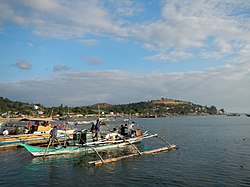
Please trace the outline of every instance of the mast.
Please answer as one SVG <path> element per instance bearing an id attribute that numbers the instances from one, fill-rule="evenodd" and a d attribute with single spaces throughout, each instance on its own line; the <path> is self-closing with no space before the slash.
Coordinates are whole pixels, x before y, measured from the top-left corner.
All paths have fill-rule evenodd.
<path id="1" fill-rule="evenodd" d="M 98 119 L 100 119 L 100 106 L 98 104 Z"/>

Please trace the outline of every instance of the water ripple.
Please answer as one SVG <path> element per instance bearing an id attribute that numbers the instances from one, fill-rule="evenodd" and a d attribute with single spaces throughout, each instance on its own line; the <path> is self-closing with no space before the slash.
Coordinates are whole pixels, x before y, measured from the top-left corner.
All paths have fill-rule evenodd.
<path id="1" fill-rule="evenodd" d="M 93 167 L 88 165 L 89 161 L 98 159 L 96 155 L 89 156 L 78 154 L 47 157 L 46 160 L 40 158 L 34 159 L 23 148 L 0 151 L 0 162 L 2 163 L 0 173 L 0 186 L 107 186 L 141 186 L 145 187 L 150 186 L 219 186 L 250 186 L 250 122 L 250 118 L 229 118 L 217 116 L 201 117 L 188 117 L 158 118 L 160 119 L 136 119 L 140 123 L 150 130 L 155 131 L 172 143 L 178 144 L 181 147 L 177 150 L 151 155 L 146 155 L 123 160 L 98 167 Z M 147 150 L 157 146 L 161 146 L 164 144 L 150 140 L 144 145 L 138 145 L 140 149 Z M 118 153 L 111 152 L 103 156 L 113 156 Z"/>

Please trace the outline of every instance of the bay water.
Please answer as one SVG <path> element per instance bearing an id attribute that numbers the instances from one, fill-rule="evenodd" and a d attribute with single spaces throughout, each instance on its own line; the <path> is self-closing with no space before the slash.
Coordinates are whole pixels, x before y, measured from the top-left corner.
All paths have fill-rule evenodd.
<path id="1" fill-rule="evenodd" d="M 47 157 L 46 159 L 38 158 L 34 158 L 23 148 L 17 148 L 0 151 L 0 186 L 88 186 L 193 186 L 250 186 L 250 118 L 242 115 L 238 117 L 229 116 L 185 116 L 147 119 L 139 118 L 132 119 L 138 124 L 145 127 L 149 132 L 156 133 L 170 143 L 179 145 L 179 149 L 157 154 L 145 155 L 131 158 L 111 163 L 96 167 L 88 164 L 89 161 L 98 159 L 95 155 L 89 156 L 82 154 L 66 155 Z M 144 150 L 149 149 L 155 146 L 162 146 L 163 142 L 159 140 L 149 139 L 137 145 L 140 150 Z"/>

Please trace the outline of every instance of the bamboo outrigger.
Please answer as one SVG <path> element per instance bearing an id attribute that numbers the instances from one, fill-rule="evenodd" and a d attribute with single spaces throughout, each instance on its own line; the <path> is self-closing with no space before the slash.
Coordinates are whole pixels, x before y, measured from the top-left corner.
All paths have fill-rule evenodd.
<path id="1" fill-rule="evenodd" d="M 90 161 L 89 164 L 96 166 L 98 166 L 109 163 L 118 161 L 124 159 L 136 156 L 138 156 L 150 154 L 155 154 L 157 153 L 170 151 L 176 149 L 178 149 L 178 146 L 170 143 L 164 139 L 160 137 L 157 134 L 154 136 L 151 137 L 156 137 L 163 141 L 163 142 L 167 144 L 168 145 L 157 149 L 150 150 L 141 152 L 134 144 L 128 143 L 133 146 L 137 153 L 132 154 L 124 156 L 116 157 L 117 158 L 105 159 L 104 161 L 104 159 L 100 157 L 100 160 L 94 161 Z"/>
<path id="2" fill-rule="evenodd" d="M 178 145 L 172 145 L 168 146 L 152 150 L 142 152 L 138 152 L 138 154 L 132 154 L 124 156 L 108 159 L 105 160 L 103 159 L 95 161 L 92 161 L 88 163 L 92 165 L 98 166 L 109 163 L 118 161 L 124 159 L 136 156 L 146 155 L 149 154 L 153 154 L 163 152 L 169 151 L 175 149 L 179 148 L 176 146 Z"/>

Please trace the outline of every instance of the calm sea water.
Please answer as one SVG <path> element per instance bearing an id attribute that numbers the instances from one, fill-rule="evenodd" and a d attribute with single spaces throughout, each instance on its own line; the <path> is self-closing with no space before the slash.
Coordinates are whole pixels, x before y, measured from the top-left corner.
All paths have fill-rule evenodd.
<path id="1" fill-rule="evenodd" d="M 157 154 L 131 158 L 108 164 L 99 167 L 89 166 L 88 161 L 98 159 L 94 156 L 88 156 L 79 154 L 54 157 L 48 157 L 44 160 L 38 158 L 34 158 L 23 148 L 19 148 L 0 151 L 0 161 L 1 165 L 0 174 L 0 186 L 145 186 L 246 186 L 250 186 L 250 118 L 244 116 L 238 117 L 214 116 L 206 116 L 202 117 L 192 116 L 186 116 L 184 117 L 177 117 L 150 119 L 133 119 L 138 123 L 153 132 L 157 132 L 162 137 L 166 139 L 171 143 L 179 145 L 179 149 L 168 152 Z M 149 140 L 143 144 L 138 145 L 140 149 L 147 149 L 153 146 L 160 146 L 161 142 L 155 139 L 155 143 Z"/>

